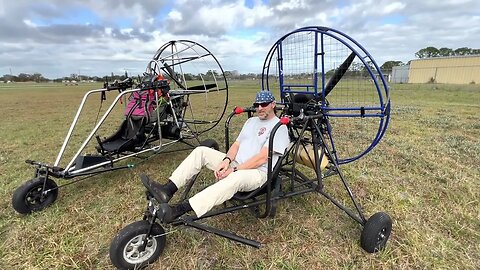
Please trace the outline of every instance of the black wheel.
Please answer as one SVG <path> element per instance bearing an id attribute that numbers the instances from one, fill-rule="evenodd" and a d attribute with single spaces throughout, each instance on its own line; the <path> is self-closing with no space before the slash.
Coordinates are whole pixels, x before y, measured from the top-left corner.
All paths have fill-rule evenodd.
<path id="1" fill-rule="evenodd" d="M 113 265 L 119 269 L 142 269 L 142 268 L 158 259 L 165 247 L 166 243 L 166 238 L 164 229 L 158 224 L 154 223 L 148 239 L 146 239 L 148 231 L 150 227 L 150 223 L 145 220 L 132 223 L 121 230 L 113 240 L 110 246 L 110 259 Z M 147 241 L 145 248 L 142 252 L 141 250 L 145 240 Z"/>
<path id="2" fill-rule="evenodd" d="M 51 204 L 57 199 L 58 195 L 58 187 L 56 183 L 52 180 L 47 178 L 46 180 L 39 178 L 35 178 L 26 182 L 15 190 L 12 197 L 12 205 L 14 209 L 18 212 L 22 214 L 28 214 L 35 211 L 39 211 L 43 209 Z"/>
<path id="3" fill-rule="evenodd" d="M 364 250 L 370 253 L 377 252 L 381 250 L 385 247 L 391 232 L 392 226 L 392 221 L 389 215 L 383 212 L 378 212 L 370 217 L 366 223 L 362 231 L 361 238 L 361 245 Z"/>
<path id="4" fill-rule="evenodd" d="M 200 142 L 200 146 L 204 146 L 215 149 L 215 150 L 219 150 L 219 144 L 213 139 L 206 139 L 208 140 L 203 140 L 205 141 Z"/>

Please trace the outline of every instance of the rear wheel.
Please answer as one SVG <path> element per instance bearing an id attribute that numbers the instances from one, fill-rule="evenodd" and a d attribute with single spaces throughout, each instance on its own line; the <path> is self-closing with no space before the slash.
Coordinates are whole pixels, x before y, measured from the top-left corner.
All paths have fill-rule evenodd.
<path id="1" fill-rule="evenodd" d="M 40 211 L 51 204 L 57 199 L 58 195 L 58 186 L 54 181 L 50 179 L 35 178 L 26 182 L 22 185 L 16 189 L 12 197 L 12 205 L 14 209 L 18 212 L 22 214 L 28 214 L 36 211 Z"/>
<path id="2" fill-rule="evenodd" d="M 165 247 L 166 243 L 165 229 L 155 222 L 150 233 L 147 237 L 148 231 L 150 227 L 150 223 L 145 220 L 132 223 L 121 230 L 113 240 L 110 246 L 110 260 L 114 266 L 120 269 L 141 269 L 147 265 L 152 263 L 158 259 Z"/>
<path id="3" fill-rule="evenodd" d="M 378 212 L 370 217 L 364 227 L 361 236 L 361 245 L 364 250 L 370 253 L 377 252 L 384 249 L 390 235 L 392 227 L 392 221 L 389 215 L 383 212 Z"/>
<path id="4" fill-rule="evenodd" d="M 203 140 L 205 141 L 200 142 L 200 146 L 204 146 L 215 149 L 215 150 L 219 150 L 219 144 L 213 139 L 206 139 L 208 140 Z"/>

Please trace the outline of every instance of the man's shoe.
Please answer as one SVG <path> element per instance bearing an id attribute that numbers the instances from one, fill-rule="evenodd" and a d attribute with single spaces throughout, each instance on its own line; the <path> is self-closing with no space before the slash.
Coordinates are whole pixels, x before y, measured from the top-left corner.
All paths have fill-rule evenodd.
<path id="1" fill-rule="evenodd" d="M 158 217 L 163 223 L 171 223 L 172 221 L 186 213 L 186 212 L 181 205 L 175 205 L 171 206 L 166 203 L 162 203 L 159 208 Z"/>
<path id="2" fill-rule="evenodd" d="M 141 180 L 143 184 L 147 189 L 155 198 L 158 202 L 163 203 L 168 203 L 170 200 L 172 196 L 168 192 L 162 185 L 150 179 L 147 175 L 143 174 L 141 176 Z"/>

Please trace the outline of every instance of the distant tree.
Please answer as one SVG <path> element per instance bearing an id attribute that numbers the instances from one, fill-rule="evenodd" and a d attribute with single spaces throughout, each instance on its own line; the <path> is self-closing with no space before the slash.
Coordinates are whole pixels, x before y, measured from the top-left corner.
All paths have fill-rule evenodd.
<path id="1" fill-rule="evenodd" d="M 365 77 L 370 77 L 370 75 L 366 66 L 364 66 L 366 65 L 362 66 L 362 76 Z M 367 64 L 371 71 L 375 73 L 376 68 L 375 67 L 372 61 L 367 61 Z"/>
<path id="2" fill-rule="evenodd" d="M 363 63 L 359 62 L 354 62 L 354 64 L 353 62 L 349 68 L 349 71 L 357 72 L 362 70 L 364 66 Z"/>
<path id="3" fill-rule="evenodd" d="M 15 82 L 19 81 L 17 76 L 8 74 L 9 75 L 6 75 L 4 76 L 6 81 L 10 81 Z"/>
<path id="4" fill-rule="evenodd" d="M 233 79 L 233 73 L 230 71 L 225 71 L 224 74 L 227 79 Z"/>
<path id="5" fill-rule="evenodd" d="M 453 49 L 444 47 L 443 47 L 439 49 L 439 55 L 442 56 L 453 56 L 454 54 L 454 53 Z"/>
<path id="6" fill-rule="evenodd" d="M 460 55 L 458 56 L 466 55 L 470 55 L 472 51 L 472 49 L 470 48 L 464 47 L 460 47 L 462 48 L 458 48 L 454 51 L 455 55 Z"/>
<path id="7" fill-rule="evenodd" d="M 194 79 L 194 75 L 190 73 L 184 73 L 184 77 L 186 81 L 189 81 Z"/>
<path id="8" fill-rule="evenodd" d="M 18 76 L 18 81 L 21 82 L 25 82 L 32 81 L 32 76 L 31 74 L 21 73 Z"/>
<path id="9" fill-rule="evenodd" d="M 215 70 L 209 70 L 204 74 L 202 74 L 202 76 L 204 79 L 205 80 L 213 80 L 214 76 L 216 78 L 218 78 L 218 72 Z"/>
<path id="10" fill-rule="evenodd" d="M 42 74 L 38 73 L 34 73 L 31 77 L 33 81 L 38 82 L 36 83 L 48 81 L 48 79 L 44 78 Z"/>
<path id="11" fill-rule="evenodd" d="M 233 78 L 238 78 L 240 74 L 238 70 L 232 70 L 231 72 L 230 70 L 232 77 Z"/>
<path id="12" fill-rule="evenodd" d="M 384 63 L 380 68 L 381 70 L 385 71 L 389 70 L 387 71 L 393 70 L 391 69 L 395 66 L 400 66 L 405 64 L 401 61 L 388 61 Z"/>
<path id="13" fill-rule="evenodd" d="M 439 56 L 440 53 L 438 49 L 430 46 L 431 47 L 428 47 L 421 49 L 417 52 L 415 54 L 416 57 L 421 59 L 423 58 L 427 58 Z"/>
<path id="14" fill-rule="evenodd" d="M 326 77 L 328 78 L 332 77 L 335 71 L 335 69 L 332 69 L 328 70 L 325 74 Z"/>

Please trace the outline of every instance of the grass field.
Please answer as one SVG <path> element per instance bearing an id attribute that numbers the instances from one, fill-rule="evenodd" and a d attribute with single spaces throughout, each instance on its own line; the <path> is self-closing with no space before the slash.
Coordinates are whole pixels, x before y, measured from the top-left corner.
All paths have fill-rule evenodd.
<path id="1" fill-rule="evenodd" d="M 367 216 L 379 211 L 385 211 L 394 219 L 393 230 L 386 249 L 378 254 L 368 254 L 361 249 L 359 242 L 361 227 L 320 195 L 312 194 L 280 201 L 275 219 L 256 219 L 246 210 L 208 220 L 208 224 L 263 242 L 262 249 L 250 248 L 219 237 L 192 229 L 176 227 L 174 233 L 167 236 L 167 246 L 162 256 L 150 269 L 480 269 L 480 87 L 476 85 L 423 85 L 400 84 L 391 87 L 392 110 L 391 125 L 385 137 L 375 149 L 363 159 L 342 167 Z M 33 169 L 23 162 L 30 159 L 53 163 L 83 94 L 96 85 L 69 86 L 46 84 L 0 84 L 0 189 L 0 269 L 112 269 L 108 255 L 109 243 L 119 230 L 134 221 L 140 220 L 146 203 L 139 175 L 144 172 L 156 179 L 165 180 L 187 153 L 183 152 L 157 156 L 129 170 L 107 173 L 61 189 L 56 203 L 43 211 L 26 216 L 18 215 L 11 206 L 11 197 L 14 189 L 33 176 Z M 251 97 L 258 87 L 257 82 L 230 82 L 230 106 L 251 104 Z M 85 124 L 96 117 L 98 100 L 86 106 L 91 109 L 85 118 Z M 223 122 L 207 136 L 221 141 L 223 137 Z M 84 124 L 72 141 L 79 142 L 92 126 Z M 333 194 L 345 197 L 339 188 L 333 188 Z M 203 174 L 202 178 L 212 180 L 210 174 Z M 69 181 L 57 181 L 62 185 Z"/>

